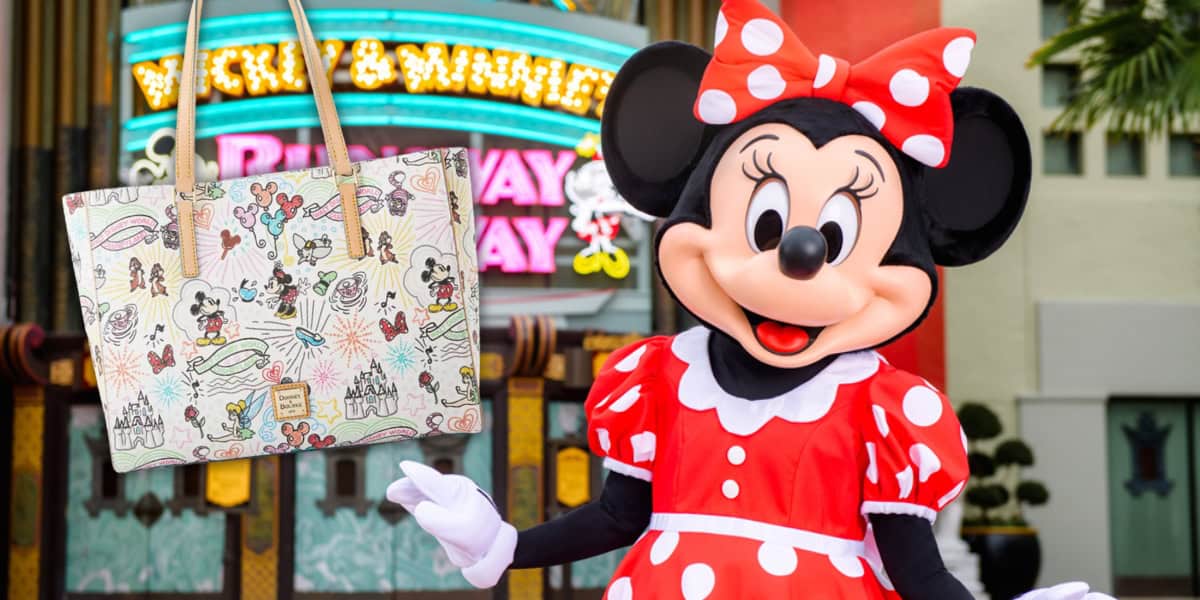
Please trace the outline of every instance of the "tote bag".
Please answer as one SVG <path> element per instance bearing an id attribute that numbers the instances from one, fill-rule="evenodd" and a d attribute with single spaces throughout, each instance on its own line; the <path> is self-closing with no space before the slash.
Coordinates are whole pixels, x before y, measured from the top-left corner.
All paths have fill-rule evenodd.
<path id="1" fill-rule="evenodd" d="M 472 199 L 464 149 L 442 149 L 356 163 L 350 162 L 320 54 L 299 1 L 290 0 L 331 166 L 215 182 L 194 181 L 195 72 L 201 0 L 194 0 L 189 19 L 177 112 L 176 184 L 81 192 L 64 197 L 64 210 L 84 321 L 104 412 L 112 462 L 117 471 L 408 439 L 436 434 L 480 431 L 482 423 L 478 385 L 478 284 Z"/>

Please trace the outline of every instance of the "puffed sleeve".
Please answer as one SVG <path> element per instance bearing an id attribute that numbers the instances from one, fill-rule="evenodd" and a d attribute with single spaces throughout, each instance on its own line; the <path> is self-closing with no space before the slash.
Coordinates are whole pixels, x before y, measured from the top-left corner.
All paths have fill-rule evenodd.
<path id="1" fill-rule="evenodd" d="M 659 397 L 660 365 L 665 337 L 647 339 L 613 352 L 608 358 L 596 377 L 585 404 L 588 421 L 588 439 L 591 452 L 604 458 L 604 466 L 612 471 L 651 482 L 657 442 L 655 403 Z"/>
<path id="2" fill-rule="evenodd" d="M 859 430 L 862 434 L 867 461 L 863 483 L 863 514 L 906 514 L 920 516 L 933 521 L 936 514 L 962 492 L 969 474 L 965 435 L 947 398 L 921 378 L 881 364 L 881 371 L 871 381 L 865 404 L 858 410 Z"/>

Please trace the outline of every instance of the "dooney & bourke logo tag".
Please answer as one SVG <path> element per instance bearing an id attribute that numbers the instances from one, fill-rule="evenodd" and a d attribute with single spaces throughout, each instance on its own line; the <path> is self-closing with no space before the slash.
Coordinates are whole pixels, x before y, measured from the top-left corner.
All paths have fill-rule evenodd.
<path id="1" fill-rule="evenodd" d="M 308 385 L 304 382 L 297 382 L 271 386 L 271 393 L 275 415 L 277 421 L 309 418 Z"/>

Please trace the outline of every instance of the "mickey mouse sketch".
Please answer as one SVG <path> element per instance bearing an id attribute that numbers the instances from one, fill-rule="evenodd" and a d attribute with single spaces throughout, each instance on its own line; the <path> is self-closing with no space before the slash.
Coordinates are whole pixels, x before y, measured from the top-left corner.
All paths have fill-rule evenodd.
<path id="1" fill-rule="evenodd" d="M 457 310 L 458 306 L 453 300 L 453 294 L 455 290 L 454 277 L 450 276 L 452 271 L 450 265 L 439 263 L 435 257 L 429 257 L 425 262 L 425 268 L 421 273 L 421 280 L 428 284 L 430 294 L 436 301 L 427 307 L 430 312 L 439 312 L 444 310 L 450 312 Z"/>
<path id="2" fill-rule="evenodd" d="M 962 491 L 969 472 L 965 437 L 947 398 L 922 378 L 890 366 L 875 350 L 908 332 L 923 320 L 937 295 L 937 266 L 971 265 L 997 250 L 1017 226 L 1027 199 L 1031 170 L 1029 145 L 1021 121 L 1005 101 L 987 90 L 958 87 L 976 40 L 969 30 L 943 27 L 907 38 L 854 65 L 807 49 L 777 17 L 753 0 L 725 0 L 717 21 L 715 55 L 677 41 L 654 44 L 633 55 L 616 75 L 607 98 L 601 131 L 604 159 L 618 193 L 640 211 L 665 219 L 655 243 L 660 274 L 671 294 L 703 324 L 680 334 L 650 338 L 610 354 L 586 401 L 589 446 L 610 471 L 599 498 L 559 518 L 518 533 L 471 480 L 407 461 L 400 465 L 406 476 L 388 486 L 387 497 L 409 510 L 474 586 L 491 587 L 509 568 L 539 568 L 579 560 L 632 544 L 606 590 L 606 599 L 727 599 L 750 598 L 966 600 L 972 596 L 943 566 L 930 523 Z M 1108 598 L 1077 582 L 1030 593 L 1028 599 L 1055 600 Z"/>
<path id="3" fill-rule="evenodd" d="M 215 345 L 223 345 L 228 340 L 221 334 L 225 323 L 225 312 L 221 308 L 219 299 L 209 296 L 204 291 L 197 291 L 194 297 L 195 301 L 190 307 L 190 312 L 197 320 L 197 325 L 203 332 L 203 336 L 196 339 L 196 344 L 200 346 Z"/>

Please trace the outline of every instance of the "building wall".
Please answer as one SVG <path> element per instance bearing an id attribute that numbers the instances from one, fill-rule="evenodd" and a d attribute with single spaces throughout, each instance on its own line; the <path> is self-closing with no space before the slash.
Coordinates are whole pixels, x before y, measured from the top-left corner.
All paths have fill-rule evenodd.
<path id="1" fill-rule="evenodd" d="M 1029 0 L 1002 3 L 985 0 L 947 0 L 942 3 L 942 24 L 971 27 L 980 37 L 964 84 L 989 88 L 1006 98 L 1023 118 L 1033 151 L 1033 185 L 1026 217 L 1006 247 L 979 265 L 946 271 L 947 388 L 955 400 L 981 400 L 995 407 L 1009 434 L 1018 433 L 1029 439 L 1041 462 L 1033 473 L 1047 480 L 1053 498 L 1047 507 L 1028 513 L 1041 530 L 1044 555 L 1042 583 L 1084 578 L 1103 590 L 1111 584 L 1105 401 L 1113 394 L 1198 394 L 1200 389 L 1181 366 L 1200 361 L 1200 344 L 1177 333 L 1200 323 L 1200 177 L 1169 177 L 1167 141 L 1163 136 L 1147 139 L 1143 147 L 1145 171 L 1140 177 L 1107 175 L 1106 136 L 1103 125 L 1081 135 L 1081 175 L 1046 175 L 1044 168 L 1046 146 L 1043 137 L 1059 109 L 1043 105 L 1042 69 L 1026 69 L 1023 62 L 1042 41 L 1042 3 Z M 1156 370 L 1157 385 L 1135 374 L 1151 364 Z M 1108 306 L 1088 311 L 1097 301 Z"/>
<path id="2" fill-rule="evenodd" d="M 1023 62 L 1041 42 L 1041 3 L 1028 0 L 1001 3 L 984 0 L 958 0 L 942 2 L 943 24 L 971 27 L 980 37 L 964 84 L 989 88 L 1006 98 L 1023 118 L 1033 149 L 1033 183 L 1026 217 L 1012 238 L 996 255 L 977 265 L 946 271 L 948 373 L 950 390 L 957 399 L 976 399 L 994 403 L 1008 426 L 1014 424 L 1014 398 L 1037 388 L 1035 303 L 1067 299 L 1118 299 L 1128 301 L 1200 303 L 1200 183 L 1200 179 L 1167 176 L 1167 141 L 1161 136 L 1145 143 L 1145 176 L 1108 176 L 1105 171 L 1105 134 L 1101 126 L 1086 133 L 1082 138 L 1083 174 L 1079 176 L 1043 175 L 1043 134 L 1059 111 L 1042 105 L 1041 69 L 1026 69 Z"/>

